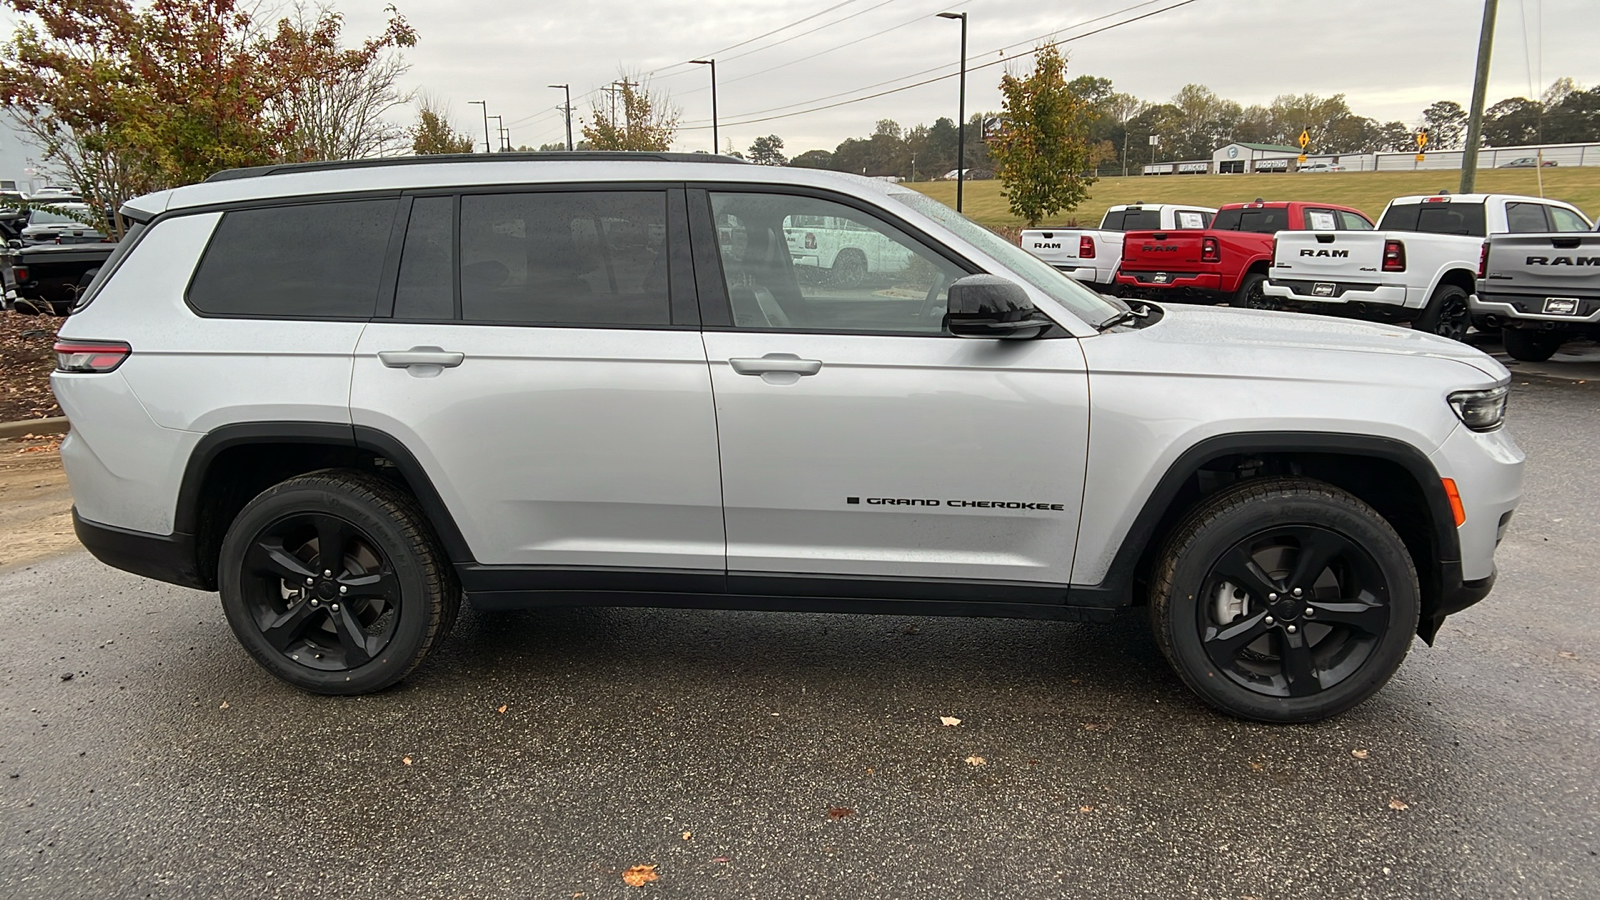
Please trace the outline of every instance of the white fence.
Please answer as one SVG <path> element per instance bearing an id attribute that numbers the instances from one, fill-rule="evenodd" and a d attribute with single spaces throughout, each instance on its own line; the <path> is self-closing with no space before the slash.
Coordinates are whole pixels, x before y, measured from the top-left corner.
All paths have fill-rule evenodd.
<path id="1" fill-rule="evenodd" d="M 1463 150 L 1435 150 L 1426 153 L 1420 162 L 1414 152 L 1330 154 L 1307 154 L 1307 163 L 1324 162 L 1341 166 L 1347 171 L 1460 170 Z M 1600 166 L 1600 143 L 1573 143 L 1487 148 L 1480 149 L 1478 156 L 1478 169 L 1498 168 L 1513 161 L 1541 155 L 1545 164 L 1559 167 Z M 1209 161 L 1166 162 L 1143 166 L 1142 175 L 1203 174 L 1212 171 Z M 1294 160 L 1255 160 L 1256 171 L 1292 171 L 1300 165 Z"/>

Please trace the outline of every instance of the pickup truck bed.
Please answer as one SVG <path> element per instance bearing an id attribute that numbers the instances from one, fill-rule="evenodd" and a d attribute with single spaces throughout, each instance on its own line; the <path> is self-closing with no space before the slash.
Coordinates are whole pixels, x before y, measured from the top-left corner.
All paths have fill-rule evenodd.
<path id="1" fill-rule="evenodd" d="M 1023 230 L 1020 241 L 1023 248 L 1081 283 L 1112 293 L 1122 251 L 1124 231 L 1147 229 L 1199 229 L 1209 226 L 1215 213 L 1212 208 L 1161 204 L 1157 205 L 1131 204 L 1110 207 L 1098 228 L 1048 228 Z"/>
<path id="2" fill-rule="evenodd" d="M 1540 362 L 1552 356 L 1566 340 L 1578 337 L 1600 338 L 1600 233 L 1561 233 L 1501 235 L 1490 236 L 1483 249 L 1483 260 L 1470 306 L 1474 317 L 1501 328 L 1506 351 L 1515 359 Z"/>
<path id="3" fill-rule="evenodd" d="M 38 245 L 5 251 L 0 271 L 8 304 L 25 311 L 48 312 L 60 316 L 66 316 L 95 272 L 106 262 L 116 247 L 113 243 Z"/>

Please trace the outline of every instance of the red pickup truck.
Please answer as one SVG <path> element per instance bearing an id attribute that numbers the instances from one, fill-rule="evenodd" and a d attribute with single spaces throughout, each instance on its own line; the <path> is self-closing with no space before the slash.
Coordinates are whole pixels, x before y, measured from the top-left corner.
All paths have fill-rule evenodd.
<path id="1" fill-rule="evenodd" d="M 1123 296 L 1218 302 L 1253 308 L 1276 308 L 1277 302 L 1262 292 L 1273 257 L 1274 235 L 1280 231 L 1342 231 L 1371 230 L 1374 224 L 1359 210 L 1334 205 L 1302 202 L 1258 202 L 1222 205 L 1208 230 L 1136 231 L 1126 232 L 1116 282 Z"/>

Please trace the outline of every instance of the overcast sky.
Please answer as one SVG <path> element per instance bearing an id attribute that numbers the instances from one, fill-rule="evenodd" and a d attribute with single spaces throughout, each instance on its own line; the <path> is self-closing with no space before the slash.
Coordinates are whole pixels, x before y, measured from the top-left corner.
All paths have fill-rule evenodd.
<path id="1" fill-rule="evenodd" d="M 877 119 L 892 118 L 907 127 L 956 112 L 957 83 L 954 77 L 869 100 L 766 122 L 740 122 L 829 104 L 955 71 L 960 24 L 933 17 L 944 10 L 969 11 L 969 66 L 995 61 L 1004 46 L 1024 51 L 1052 31 L 1064 39 L 1180 2 L 1123 0 L 814 0 L 805 4 L 746 0 L 392 0 L 417 29 L 422 41 L 406 53 L 412 67 L 406 82 L 448 102 L 456 124 L 482 139 L 483 121 L 471 100 L 482 100 L 511 127 L 515 145 L 561 140 L 560 93 L 545 85 L 570 81 L 578 114 L 587 113 L 593 90 L 616 79 L 620 70 L 656 73 L 651 82 L 683 111 L 678 149 L 710 148 L 708 71 L 682 61 L 714 54 L 717 60 L 722 141 L 742 150 L 759 134 L 778 134 L 791 155 L 869 133 Z M 1344 93 L 1357 114 L 1415 124 L 1423 107 L 1439 98 L 1468 103 L 1483 0 L 1194 0 L 1175 9 L 1069 43 L 1069 73 L 1112 78 L 1116 88 L 1152 101 L 1168 98 L 1187 82 L 1199 82 L 1240 103 L 1267 103 L 1278 93 Z M 1506 0 L 1500 7 L 1489 101 L 1529 94 L 1530 75 L 1540 85 L 1567 74 L 1588 86 L 1600 81 L 1600 0 Z M 999 108 L 997 82 L 1005 67 L 1025 69 L 1027 58 L 969 72 L 968 113 Z M 388 0 L 336 0 L 353 38 L 380 30 Z M 810 20 L 753 41 L 758 36 L 819 13 Z"/>

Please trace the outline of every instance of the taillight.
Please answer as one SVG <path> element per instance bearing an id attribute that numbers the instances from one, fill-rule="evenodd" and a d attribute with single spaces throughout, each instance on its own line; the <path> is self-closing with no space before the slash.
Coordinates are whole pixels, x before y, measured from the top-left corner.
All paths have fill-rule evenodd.
<path id="1" fill-rule="evenodd" d="M 17 283 L 27 282 L 30 278 L 30 271 L 28 267 L 24 266 L 17 266 L 13 268 L 13 277 Z"/>
<path id="2" fill-rule="evenodd" d="M 1406 259 L 1404 243 L 1399 240 L 1390 239 L 1385 241 L 1383 251 L 1382 272 L 1404 272 L 1406 268 Z"/>
<path id="3" fill-rule="evenodd" d="M 1489 252 L 1489 246 L 1486 241 L 1481 248 L 1477 276 L 1480 280 L 1487 278 L 1487 267 Z"/>
<path id="4" fill-rule="evenodd" d="M 805 249 L 816 249 L 817 245 L 816 237 L 814 233 L 806 233 L 805 238 Z"/>
<path id="5" fill-rule="evenodd" d="M 1084 259 L 1096 257 L 1096 248 L 1094 239 L 1087 235 L 1080 236 L 1079 257 Z"/>
<path id="6" fill-rule="evenodd" d="M 127 343 L 114 341 L 82 341 L 60 340 L 54 346 L 57 362 L 57 371 L 69 373 L 106 373 L 115 370 L 131 353 L 131 348 Z"/>
<path id="7" fill-rule="evenodd" d="M 1220 262 L 1220 246 L 1218 240 L 1213 237 L 1205 237 L 1202 242 L 1201 255 L 1201 262 Z"/>

